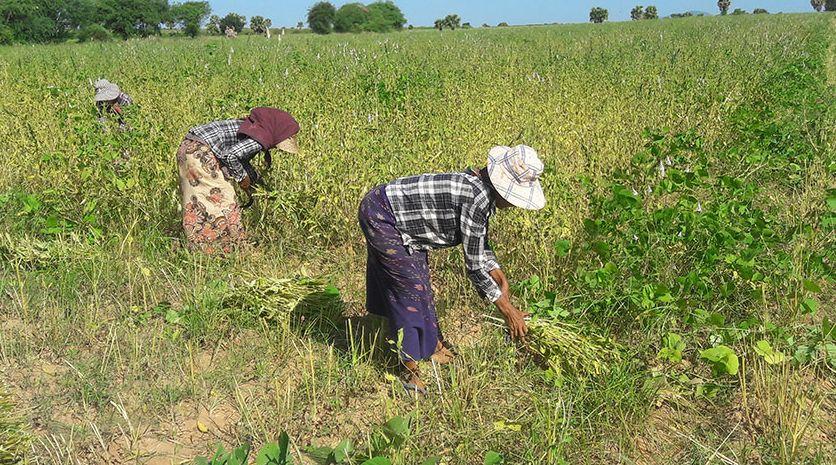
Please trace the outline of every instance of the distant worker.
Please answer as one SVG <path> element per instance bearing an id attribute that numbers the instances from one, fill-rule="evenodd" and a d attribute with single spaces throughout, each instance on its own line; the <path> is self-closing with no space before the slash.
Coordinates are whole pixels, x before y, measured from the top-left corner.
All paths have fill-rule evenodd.
<path id="1" fill-rule="evenodd" d="M 496 208 L 520 207 L 531 211 L 545 207 L 545 199 L 539 180 L 544 166 L 532 148 L 520 144 L 514 148 L 501 146 L 490 149 L 486 168 L 439 174 L 429 174 L 400 178 L 371 190 L 361 202 L 358 215 L 360 225 L 367 242 L 366 305 L 368 312 L 387 317 L 392 340 L 399 342 L 399 354 L 405 370 L 403 384 L 407 391 L 425 394 L 426 387 L 420 376 L 418 361 L 431 359 L 438 363 L 448 363 L 456 353 L 442 336 L 436 313 L 428 263 L 428 251 L 462 244 L 467 273 L 480 295 L 491 301 L 504 316 L 512 337 L 521 339 L 526 333 L 525 314 L 512 305 L 509 293 L 509 284 L 488 243 L 488 223 Z"/>
<path id="2" fill-rule="evenodd" d="M 111 114 L 116 115 L 121 129 L 127 129 L 128 126 L 123 117 L 122 107 L 131 105 L 133 101 L 129 95 L 121 91 L 119 86 L 105 79 L 99 79 L 93 83 L 95 91 L 94 99 L 99 117 L 98 121 L 102 123 L 106 122 L 106 115 Z"/>
<path id="3" fill-rule="evenodd" d="M 189 249 L 211 253 L 220 252 L 227 253 L 232 251 L 246 239 L 242 219 L 241 206 L 237 203 L 233 180 L 250 196 L 250 205 L 253 186 L 261 183 L 261 177 L 249 162 L 259 152 L 265 152 L 265 165 L 268 170 L 271 164 L 270 150 L 274 148 L 294 154 L 299 152 L 296 135 L 301 127 L 289 113 L 275 108 L 260 107 L 253 109 L 245 119 L 233 119 L 216 121 L 190 129 L 177 152 L 177 159 L 182 200 L 182 222 Z"/>

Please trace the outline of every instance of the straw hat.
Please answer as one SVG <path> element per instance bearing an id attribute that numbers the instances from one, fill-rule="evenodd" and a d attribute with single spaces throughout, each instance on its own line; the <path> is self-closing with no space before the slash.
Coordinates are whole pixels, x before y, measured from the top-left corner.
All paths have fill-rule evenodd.
<path id="1" fill-rule="evenodd" d="M 110 101 L 118 98 L 121 92 L 119 87 L 105 79 L 99 79 L 94 83 L 95 93 L 94 100 L 97 102 L 106 101 Z"/>
<path id="2" fill-rule="evenodd" d="M 493 147 L 489 153 L 487 168 L 491 182 L 498 193 L 511 204 L 517 207 L 529 210 L 538 210 L 545 206 L 546 200 L 539 179 L 544 167 L 535 150 L 525 145 L 518 145 L 514 147 L 500 146 Z"/>
<path id="3" fill-rule="evenodd" d="M 299 154 L 299 148 L 296 136 L 294 135 L 280 142 L 276 147 L 280 150 L 293 154 Z"/>

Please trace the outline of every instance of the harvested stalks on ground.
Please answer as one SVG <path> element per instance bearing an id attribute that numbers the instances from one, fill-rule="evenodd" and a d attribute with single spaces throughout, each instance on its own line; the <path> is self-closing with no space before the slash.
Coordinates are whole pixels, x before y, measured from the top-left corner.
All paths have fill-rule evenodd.
<path id="1" fill-rule="evenodd" d="M 545 318 L 533 318 L 527 322 L 528 332 L 524 344 L 527 350 L 534 354 L 549 368 L 558 376 L 569 374 L 580 376 L 598 375 L 609 371 L 609 363 L 616 359 L 619 355 L 617 348 L 613 342 L 601 336 L 592 334 L 577 324 Z M 492 317 L 487 317 L 493 321 L 500 322 L 503 320 Z"/>
<path id="2" fill-rule="evenodd" d="M 25 424 L 13 411 L 14 406 L 8 393 L 0 385 L 0 464 L 5 465 L 15 465 L 23 462 L 24 458 L 24 453 L 28 448 L 30 437 Z"/>
<path id="3" fill-rule="evenodd" d="M 311 278 L 286 278 L 258 277 L 234 285 L 224 297 L 223 302 L 224 307 L 230 310 L 243 312 L 254 318 L 258 318 L 281 324 L 288 323 L 292 314 L 298 309 L 307 314 L 330 317 L 339 311 L 339 291 L 320 280 Z"/>

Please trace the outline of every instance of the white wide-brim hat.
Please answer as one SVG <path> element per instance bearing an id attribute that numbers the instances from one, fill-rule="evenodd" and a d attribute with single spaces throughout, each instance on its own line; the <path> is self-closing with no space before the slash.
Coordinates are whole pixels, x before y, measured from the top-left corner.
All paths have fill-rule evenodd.
<path id="1" fill-rule="evenodd" d="M 105 79 L 99 79 L 94 83 L 95 93 L 94 99 L 96 102 L 105 101 L 110 101 L 118 98 L 121 92 L 119 87 Z"/>
<path id="2" fill-rule="evenodd" d="M 514 147 L 498 146 L 492 148 L 489 153 L 487 167 L 491 183 L 497 192 L 508 202 L 517 207 L 529 210 L 537 210 L 545 207 L 546 201 L 539 178 L 543 171 L 544 166 L 533 148 L 523 145 L 518 145 Z"/>

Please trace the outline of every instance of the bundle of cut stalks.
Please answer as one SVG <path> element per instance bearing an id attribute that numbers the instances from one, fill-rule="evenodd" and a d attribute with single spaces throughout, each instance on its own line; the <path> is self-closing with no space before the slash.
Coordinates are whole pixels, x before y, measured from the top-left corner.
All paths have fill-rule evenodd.
<path id="1" fill-rule="evenodd" d="M 558 376 L 569 374 L 577 376 L 598 375 L 609 371 L 609 364 L 618 358 L 619 354 L 617 346 L 610 340 L 585 329 L 580 325 L 548 318 L 534 317 L 527 322 L 528 332 L 524 342 L 526 349 L 538 357 L 549 368 Z M 486 317 L 498 326 L 502 326 L 504 322 L 500 318 Z"/>
<path id="2" fill-rule="evenodd" d="M 0 384 L 0 464 L 5 465 L 16 465 L 24 462 L 24 452 L 28 450 L 30 438 L 26 425 L 13 411 L 13 404 L 9 395 Z"/>
<path id="3" fill-rule="evenodd" d="M 339 311 L 339 291 L 332 286 L 326 285 L 323 281 L 311 278 L 288 278 L 258 277 L 251 280 L 244 281 L 231 287 L 223 300 L 223 306 L 230 310 L 244 312 L 253 317 L 263 319 L 277 323 L 289 323 L 291 315 L 300 307 L 304 305 L 305 309 L 317 312 L 318 316 L 332 316 L 334 312 Z"/>

